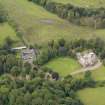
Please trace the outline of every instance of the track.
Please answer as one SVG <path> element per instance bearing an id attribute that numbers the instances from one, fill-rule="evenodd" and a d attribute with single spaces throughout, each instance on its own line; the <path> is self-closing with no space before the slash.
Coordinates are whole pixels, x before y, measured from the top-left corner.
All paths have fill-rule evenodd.
<path id="1" fill-rule="evenodd" d="M 101 66 L 102 65 L 101 61 L 98 61 L 98 62 L 95 66 L 83 68 L 79 70 L 78 70 L 75 72 L 71 73 L 71 75 L 74 75 L 86 72 L 87 71 L 91 71 L 95 70 Z"/>

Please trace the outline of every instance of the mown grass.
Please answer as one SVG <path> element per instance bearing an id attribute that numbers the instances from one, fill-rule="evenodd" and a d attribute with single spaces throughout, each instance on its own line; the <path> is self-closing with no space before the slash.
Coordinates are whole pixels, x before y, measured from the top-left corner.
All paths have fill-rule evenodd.
<path id="1" fill-rule="evenodd" d="M 68 57 L 69 58 L 65 57 L 65 58 L 60 57 L 62 58 L 57 58 L 52 60 L 45 65 L 43 66 L 50 68 L 55 71 L 57 72 L 62 76 L 66 76 L 73 72 L 78 71 L 76 70 L 80 70 L 81 67 L 76 60 L 73 59 Z M 101 66 L 101 67 L 95 70 L 91 71 L 91 75 L 93 79 L 97 81 L 104 80 L 105 80 L 105 66 Z M 79 74 L 73 75 L 74 78 L 83 78 L 85 73 L 81 73 Z"/>
<path id="2" fill-rule="evenodd" d="M 92 71 L 92 77 L 96 80 L 105 80 L 105 67 L 103 65 L 102 67 L 94 71 Z"/>
<path id="3" fill-rule="evenodd" d="M 91 71 L 92 78 L 97 81 L 104 80 L 105 80 L 105 66 L 103 66 L 97 69 L 98 70 Z M 83 78 L 84 77 L 84 73 L 79 73 L 81 74 L 74 75 L 74 77 L 79 78 Z"/>
<path id="4" fill-rule="evenodd" d="M 100 87 L 98 88 L 89 88 L 79 91 L 78 94 L 79 97 L 84 104 L 85 105 L 105 105 L 105 87 Z"/>
<path id="5" fill-rule="evenodd" d="M 77 6 L 91 8 L 96 8 L 105 7 L 105 0 L 50 0 L 53 1 L 65 4 L 70 3 Z"/>
<path id="6" fill-rule="evenodd" d="M 4 24 L 0 24 L 0 45 L 2 45 L 5 41 L 6 38 L 9 37 L 14 40 L 20 41 L 19 40 L 16 35 L 15 31 L 13 29 L 8 23 L 2 23 Z"/>
<path id="7" fill-rule="evenodd" d="M 68 57 L 69 58 L 65 57 L 64 58 L 60 57 L 62 58 L 57 58 L 50 61 L 44 66 L 52 69 L 52 70 L 57 72 L 62 76 L 66 76 L 75 71 L 81 68 L 81 67 L 76 60 L 73 59 Z"/>
<path id="8" fill-rule="evenodd" d="M 50 40 L 56 40 L 61 38 L 65 38 L 67 40 L 77 39 L 82 38 L 86 38 L 84 39 L 91 38 L 100 37 L 104 39 L 105 39 L 105 31 L 104 29 L 100 30 L 95 30 L 90 28 L 79 26 L 74 25 L 62 19 L 61 19 L 55 15 L 51 13 L 50 13 L 41 7 L 31 2 L 29 2 L 26 0 L 0 0 L 0 3 L 2 3 L 7 11 L 8 11 L 8 14 L 11 20 L 17 24 L 20 31 L 21 30 L 23 32 L 24 36 L 28 43 L 36 43 L 41 44 L 46 43 Z"/>

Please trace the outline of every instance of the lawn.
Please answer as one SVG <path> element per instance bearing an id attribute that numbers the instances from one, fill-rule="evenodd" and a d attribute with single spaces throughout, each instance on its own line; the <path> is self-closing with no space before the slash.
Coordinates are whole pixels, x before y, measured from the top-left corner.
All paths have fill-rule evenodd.
<path id="1" fill-rule="evenodd" d="M 105 7 L 105 0 L 50 0 L 53 1 L 65 4 L 70 3 L 74 5 L 82 7 L 95 8 Z"/>
<path id="2" fill-rule="evenodd" d="M 8 23 L 2 23 L 4 24 L 0 24 L 0 45 L 2 45 L 3 44 L 5 40 L 8 36 L 14 40 L 20 41 L 19 40 L 16 35 L 15 31 L 13 29 Z"/>
<path id="3" fill-rule="evenodd" d="M 98 88 L 89 88 L 79 91 L 78 94 L 79 97 L 84 104 L 85 105 L 105 105 L 105 87 L 100 87 Z"/>
<path id="4" fill-rule="evenodd" d="M 76 70 L 80 69 L 81 67 L 76 60 L 73 59 L 68 57 L 69 58 L 65 57 L 64 58 L 60 57 L 62 58 L 57 58 L 52 60 L 44 66 L 50 68 L 53 70 L 57 72 L 62 76 L 66 76 L 75 71 Z"/>
<path id="5" fill-rule="evenodd" d="M 102 67 L 94 71 L 92 71 L 92 77 L 96 80 L 105 80 L 105 67 L 103 65 Z"/>
<path id="6" fill-rule="evenodd" d="M 11 20 L 18 26 L 19 30 L 23 33 L 24 37 L 27 41 L 29 43 L 33 43 L 31 44 L 37 43 L 39 44 L 46 43 L 50 40 L 56 40 L 62 38 L 66 38 L 64 39 L 69 40 L 81 38 L 93 38 L 97 37 L 97 36 L 102 38 L 105 39 L 105 29 L 99 30 L 95 30 L 87 27 L 77 26 L 70 23 L 62 19 L 61 19 L 55 15 L 51 13 L 50 13 L 41 7 L 33 3 L 26 0 L 0 0 L 0 4 L 1 2 L 5 8 L 6 9 Z"/>
<path id="7" fill-rule="evenodd" d="M 97 69 L 98 70 L 91 71 L 92 75 L 92 78 L 97 81 L 104 80 L 105 80 L 105 66 L 103 66 Z M 81 74 L 74 75 L 74 77 L 79 78 L 83 78 L 84 74 L 85 73 L 81 73 Z"/>

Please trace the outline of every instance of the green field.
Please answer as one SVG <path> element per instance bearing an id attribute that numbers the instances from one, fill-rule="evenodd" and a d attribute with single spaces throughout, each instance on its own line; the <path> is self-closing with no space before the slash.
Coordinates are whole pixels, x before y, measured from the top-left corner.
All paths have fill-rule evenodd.
<path id="1" fill-rule="evenodd" d="M 68 57 L 69 58 L 66 57 L 64 58 L 57 58 L 52 60 L 47 64 L 45 66 L 52 69 L 53 70 L 57 72 L 62 76 L 66 76 L 75 71 L 81 68 L 81 67 L 76 60 L 72 59 Z"/>
<path id="2" fill-rule="evenodd" d="M 2 23 L 4 24 L 0 24 L 0 45 L 2 45 L 3 44 L 5 40 L 8 36 L 14 40 L 19 40 L 17 37 L 15 32 L 11 26 L 7 23 Z"/>
<path id="3" fill-rule="evenodd" d="M 98 88 L 89 88 L 79 91 L 78 94 L 79 97 L 84 104 L 85 105 L 105 105 L 105 87 L 100 87 Z"/>
<path id="4" fill-rule="evenodd" d="M 105 7 L 105 0 L 52 0 L 50 1 L 55 1 L 56 2 L 65 4 L 70 3 L 74 5 L 82 7 L 95 8 Z"/>
<path id="5" fill-rule="evenodd" d="M 94 71 L 92 71 L 92 77 L 96 80 L 105 80 L 105 67 L 103 65 L 102 67 Z"/>
<path id="6" fill-rule="evenodd" d="M 26 0 L 0 0 L 0 3 L 2 3 L 7 11 L 8 11 L 9 16 L 11 20 L 17 24 L 20 31 L 22 31 L 23 34 L 25 39 L 29 42 L 33 44 L 33 43 L 37 43 L 40 44 L 48 42 L 50 40 L 56 40 L 62 38 L 66 38 L 64 39 L 71 40 L 77 38 L 95 38 L 97 36 L 102 38 L 105 39 L 105 30 L 101 29 L 102 30 L 95 30 L 90 28 L 78 26 L 72 24 L 62 19 L 61 19 L 55 15 L 51 13 L 50 13 L 41 7 L 31 2 L 29 2 Z"/>
<path id="7" fill-rule="evenodd" d="M 97 69 L 98 70 L 91 71 L 92 75 L 92 78 L 97 81 L 98 79 L 98 81 L 103 80 L 105 80 L 105 66 L 103 66 Z M 80 73 L 82 74 L 78 74 L 73 77 L 79 78 L 83 78 L 84 77 L 84 73 Z"/>

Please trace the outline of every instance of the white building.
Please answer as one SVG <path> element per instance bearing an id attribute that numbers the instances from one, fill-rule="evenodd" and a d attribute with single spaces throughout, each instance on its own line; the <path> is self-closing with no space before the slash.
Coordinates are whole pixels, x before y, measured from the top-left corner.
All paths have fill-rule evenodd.
<path id="1" fill-rule="evenodd" d="M 98 59 L 95 53 L 91 52 L 83 52 L 81 53 L 77 53 L 77 57 L 80 64 L 84 67 L 90 67 L 95 65 L 98 61 Z"/>

